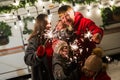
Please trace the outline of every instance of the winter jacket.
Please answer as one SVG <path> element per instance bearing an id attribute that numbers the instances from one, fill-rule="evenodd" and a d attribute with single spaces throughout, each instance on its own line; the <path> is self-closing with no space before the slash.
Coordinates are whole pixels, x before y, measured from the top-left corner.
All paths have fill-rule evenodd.
<path id="1" fill-rule="evenodd" d="M 36 51 L 39 45 L 38 41 L 38 37 L 34 37 L 30 39 L 26 49 L 25 52 L 24 60 L 27 65 L 30 66 L 31 66 L 31 72 L 32 80 L 55 80 L 53 79 L 52 70 L 52 55 L 53 51 L 51 45 L 51 43 L 49 43 L 45 46 L 46 48 L 45 52 L 46 54 L 42 57 L 39 58 L 36 54 Z"/>
<path id="2" fill-rule="evenodd" d="M 53 65 L 53 73 L 55 80 L 68 80 L 69 76 L 71 75 L 69 74 L 73 74 L 71 73 L 78 68 L 76 68 L 77 64 L 75 62 L 71 62 L 71 61 L 67 59 L 62 57 L 60 54 L 54 53 L 53 58 L 53 63 L 52 61 Z"/>
<path id="3" fill-rule="evenodd" d="M 77 37 L 78 42 L 79 41 L 78 45 L 79 47 L 78 51 L 75 52 L 79 54 L 79 58 L 78 61 L 83 61 L 84 62 L 87 57 L 91 54 L 92 50 L 96 47 L 96 43 L 92 41 L 88 40 L 90 39 L 84 38 L 83 38 L 86 32 L 87 34 L 87 31 L 90 31 L 92 35 L 96 34 L 97 33 L 101 34 L 102 37 L 103 35 L 103 31 L 100 27 L 96 26 L 94 22 L 89 19 L 85 18 L 84 18 L 82 14 L 78 12 L 75 12 L 74 25 L 74 30 L 73 28 L 74 32 L 71 37 L 70 39 L 72 39 L 69 41 L 73 41 L 75 37 L 76 39 Z M 81 49 L 81 53 L 80 51 Z"/>
<path id="4" fill-rule="evenodd" d="M 79 80 L 111 80 L 111 79 L 107 74 L 107 72 L 103 71 L 105 72 L 99 72 L 101 73 L 97 74 L 95 78 L 90 78 L 83 75 L 81 77 Z"/>
<path id="5" fill-rule="evenodd" d="M 86 77 L 84 73 L 84 71 L 83 73 L 81 69 L 83 68 L 79 69 L 81 68 L 77 69 L 76 69 L 72 72 L 71 72 L 69 76 L 68 75 L 66 80 L 111 80 L 110 76 L 107 74 L 105 67 L 101 67 L 103 68 L 93 77 Z"/>

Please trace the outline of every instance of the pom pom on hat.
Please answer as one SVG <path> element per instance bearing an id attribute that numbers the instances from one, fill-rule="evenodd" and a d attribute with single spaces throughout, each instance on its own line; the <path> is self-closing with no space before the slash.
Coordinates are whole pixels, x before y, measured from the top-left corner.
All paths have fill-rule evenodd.
<path id="1" fill-rule="evenodd" d="M 97 55 L 95 56 L 102 57 L 103 55 L 103 50 L 100 48 L 95 48 L 94 50 L 93 48 L 92 54 Z"/>

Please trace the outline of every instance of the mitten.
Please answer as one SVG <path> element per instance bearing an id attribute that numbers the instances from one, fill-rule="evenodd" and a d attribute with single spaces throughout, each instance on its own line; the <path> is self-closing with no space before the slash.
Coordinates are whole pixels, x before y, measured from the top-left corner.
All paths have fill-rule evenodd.
<path id="1" fill-rule="evenodd" d="M 47 55 L 48 56 L 52 56 L 53 54 L 52 43 L 48 43 L 50 42 L 46 43 L 45 50 L 45 51 Z"/>
<path id="2" fill-rule="evenodd" d="M 45 52 L 45 47 L 42 45 L 40 45 L 37 50 L 37 56 L 40 57 L 44 56 Z"/>

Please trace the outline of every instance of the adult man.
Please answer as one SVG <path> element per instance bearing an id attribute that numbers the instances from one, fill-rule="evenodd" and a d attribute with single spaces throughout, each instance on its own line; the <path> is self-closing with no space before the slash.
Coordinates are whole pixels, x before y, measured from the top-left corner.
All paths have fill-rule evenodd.
<path id="1" fill-rule="evenodd" d="M 74 11 L 71 6 L 67 5 L 65 5 L 61 6 L 58 10 L 58 12 L 60 19 L 66 26 L 68 33 L 71 35 L 67 43 L 73 44 L 71 43 L 76 43 L 76 44 L 78 48 L 76 50 L 72 50 L 74 54 L 78 54 L 74 56 L 77 56 L 78 60 L 78 62 L 82 63 L 80 64 L 83 65 L 86 58 L 90 55 L 92 51 L 92 50 L 97 46 L 95 45 L 100 43 L 103 36 L 103 31 L 100 27 L 96 26 L 94 22 L 91 20 L 84 17 L 83 16 L 80 12 L 74 12 Z M 91 35 L 88 36 L 89 32 Z"/>

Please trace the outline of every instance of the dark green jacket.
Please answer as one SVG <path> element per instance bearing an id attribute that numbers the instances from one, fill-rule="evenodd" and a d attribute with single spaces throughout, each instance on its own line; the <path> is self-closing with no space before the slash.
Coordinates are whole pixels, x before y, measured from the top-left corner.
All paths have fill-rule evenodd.
<path id="1" fill-rule="evenodd" d="M 26 49 L 25 52 L 24 60 L 26 64 L 26 65 L 31 66 L 31 72 L 32 80 L 54 80 L 52 74 L 52 72 L 50 71 L 52 71 L 48 64 L 48 61 L 46 55 L 40 58 L 36 55 L 36 51 L 39 45 L 38 40 L 38 39 L 39 38 L 35 37 L 30 39 Z"/>

